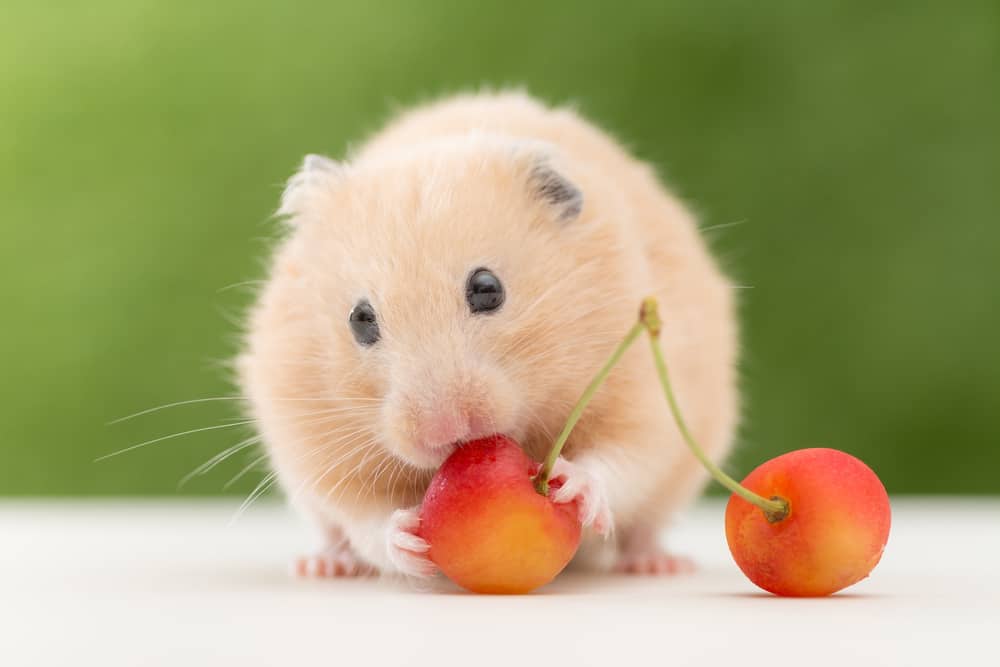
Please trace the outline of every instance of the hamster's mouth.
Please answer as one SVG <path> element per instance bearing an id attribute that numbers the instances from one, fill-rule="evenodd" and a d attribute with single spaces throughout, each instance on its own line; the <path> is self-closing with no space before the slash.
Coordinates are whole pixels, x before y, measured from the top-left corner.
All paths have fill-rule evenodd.
<path id="1" fill-rule="evenodd" d="M 489 432 L 454 441 L 449 444 L 451 451 L 474 442 L 485 440 L 497 437 L 512 439 L 510 435 L 498 432 Z"/>
<path id="2" fill-rule="evenodd" d="M 498 436 L 513 439 L 512 435 L 490 431 L 484 431 L 436 445 L 419 447 L 424 462 L 412 462 L 422 467 L 436 470 L 456 450 L 468 444 Z"/>

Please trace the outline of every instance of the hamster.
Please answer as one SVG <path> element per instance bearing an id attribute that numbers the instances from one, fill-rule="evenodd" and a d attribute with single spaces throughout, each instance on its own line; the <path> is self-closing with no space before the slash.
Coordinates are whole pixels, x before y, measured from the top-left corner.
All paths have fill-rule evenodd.
<path id="1" fill-rule="evenodd" d="M 299 573 L 344 576 L 378 573 L 430 577 L 436 572 L 419 531 L 419 503 L 433 472 L 460 443 L 495 433 L 509 434 L 535 459 L 541 461 L 586 385 L 635 321 L 642 297 L 656 295 L 664 322 L 662 341 L 679 400 L 695 436 L 715 461 L 725 457 L 737 422 L 737 337 L 732 288 L 700 238 L 693 215 L 665 189 L 652 170 L 571 109 L 549 107 L 518 91 L 454 96 L 402 113 L 342 163 L 311 154 L 288 183 L 278 211 L 287 224 L 248 320 L 244 349 L 237 361 L 238 376 L 274 471 L 292 504 L 314 521 L 328 539 L 323 553 L 299 562 Z M 574 429 L 555 472 L 565 482 L 553 496 L 555 503 L 577 502 L 586 533 L 583 548 L 602 566 L 635 573 L 672 573 L 683 561 L 665 551 L 657 539 L 671 516 L 697 495 L 707 475 L 684 444 L 666 406 L 647 345 L 636 345 L 622 359 Z"/>

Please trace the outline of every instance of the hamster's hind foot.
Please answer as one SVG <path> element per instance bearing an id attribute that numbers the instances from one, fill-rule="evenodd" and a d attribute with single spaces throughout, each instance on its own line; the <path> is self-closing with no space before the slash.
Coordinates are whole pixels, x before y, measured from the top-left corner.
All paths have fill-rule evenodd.
<path id="1" fill-rule="evenodd" d="M 361 560 L 350 548 L 347 544 L 340 544 L 335 546 L 330 546 L 317 554 L 296 558 L 291 565 L 291 571 L 294 576 L 302 578 L 330 578 L 375 576 L 378 572 L 375 568 Z"/>
<path id="2" fill-rule="evenodd" d="M 689 558 L 668 553 L 659 547 L 655 546 L 641 550 L 627 551 L 620 555 L 614 568 L 615 572 L 639 575 L 656 575 L 660 576 L 692 573 L 697 569 L 693 561 Z"/>

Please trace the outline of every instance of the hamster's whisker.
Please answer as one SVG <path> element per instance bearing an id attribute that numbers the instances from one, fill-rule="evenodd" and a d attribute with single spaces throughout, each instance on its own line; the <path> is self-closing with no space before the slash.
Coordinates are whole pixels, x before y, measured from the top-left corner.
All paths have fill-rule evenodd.
<path id="1" fill-rule="evenodd" d="M 704 233 L 717 230 L 729 228 L 747 223 L 749 219 L 742 219 L 735 221 L 707 226 L 698 228 L 699 233 Z"/>
<path id="2" fill-rule="evenodd" d="M 301 399 L 305 402 L 309 402 L 321 404 L 325 403 L 330 404 L 320 408 L 318 411 L 340 409 L 346 410 L 353 409 L 370 409 L 380 403 L 381 399 L 374 398 L 370 400 L 326 398 L 312 398 L 308 399 Z"/>
<path id="3" fill-rule="evenodd" d="M 598 294 L 595 298 L 594 304 L 588 309 L 573 312 L 571 318 L 552 321 L 553 323 L 563 327 L 567 324 L 573 324 L 593 314 L 601 311 L 621 308 L 622 304 L 620 300 L 612 298 L 605 298 L 605 294 Z"/>
<path id="4" fill-rule="evenodd" d="M 367 452 L 378 445 L 374 439 L 357 445 L 344 455 L 339 457 L 327 466 L 322 473 L 311 480 L 307 477 L 293 495 L 292 498 L 297 498 L 299 494 L 306 490 L 308 484 L 308 491 L 311 492 L 345 460 L 351 456 L 355 456 L 363 452 Z M 327 496 L 343 482 L 348 476 L 345 476 L 328 491 Z"/>
<path id="5" fill-rule="evenodd" d="M 517 362 L 531 371 L 537 372 L 537 368 L 540 363 L 549 361 L 553 359 L 562 360 L 573 359 L 572 353 L 568 351 L 558 351 L 560 352 L 542 353 L 525 356 Z M 591 350 L 598 351 L 603 348 L 594 347 L 576 346 L 574 350 L 578 353 Z M 576 372 L 575 370 L 570 375 Z"/>
<path id="6" fill-rule="evenodd" d="M 324 472 L 315 478 L 310 478 L 307 474 L 297 488 L 287 494 L 289 500 L 293 505 L 297 500 L 307 485 L 311 486 L 315 485 L 332 470 L 328 467 Z M 316 456 L 318 450 L 308 450 L 303 454 L 296 457 L 296 462 L 301 462 L 309 458 Z"/>
<path id="7" fill-rule="evenodd" d="M 396 477 L 402 470 L 402 466 L 395 460 L 392 469 L 387 481 L 387 486 L 389 490 L 389 502 L 390 506 L 395 506 L 394 501 L 396 488 L 393 484 Z"/>
<path id="8" fill-rule="evenodd" d="M 340 459 L 350 455 L 351 449 L 357 445 L 358 440 L 372 441 L 376 440 L 367 426 L 360 426 L 357 428 L 343 433 L 339 433 L 336 439 L 325 442 L 322 447 L 317 448 L 317 451 L 324 454 L 330 454 L 331 458 L 335 455 L 339 455 Z"/>
<path id="9" fill-rule="evenodd" d="M 599 335 L 592 338 L 585 338 L 579 341 L 574 340 L 571 348 L 558 347 L 545 349 L 527 356 L 517 361 L 527 367 L 533 367 L 540 361 L 567 356 L 573 356 L 578 354 L 582 351 L 591 351 L 598 352 L 613 349 L 613 345 L 607 345 L 608 336 Z M 522 354 L 525 350 L 519 350 Z"/>
<path id="10" fill-rule="evenodd" d="M 322 412 L 310 413 L 311 415 L 303 415 L 295 420 L 295 423 L 300 426 L 307 426 L 320 427 L 327 424 L 344 421 L 349 425 L 351 417 L 366 418 L 372 417 L 376 411 L 372 409 L 364 410 L 353 408 L 342 412 Z"/>
<path id="11" fill-rule="evenodd" d="M 326 476 L 332 473 L 353 457 L 357 456 L 363 452 L 369 452 L 376 444 L 374 440 L 365 439 L 361 433 L 352 439 L 353 441 L 348 451 L 340 453 L 340 455 L 325 461 L 326 465 L 324 472 L 315 480 L 314 485 L 310 486 L 310 492 L 315 489 L 315 485 L 320 483 Z M 342 447 L 336 451 L 341 452 Z"/>
<path id="12" fill-rule="evenodd" d="M 264 454 L 259 456 L 254 459 L 223 485 L 223 490 L 227 490 L 240 479 L 268 458 L 268 454 Z"/>
<path id="13" fill-rule="evenodd" d="M 334 453 L 339 452 L 344 446 L 355 438 L 360 435 L 365 435 L 372 436 L 370 427 L 366 424 L 360 424 L 349 430 L 344 429 L 337 429 L 329 434 L 337 438 L 324 441 L 321 446 L 316 448 L 316 451 Z"/>
<path id="14" fill-rule="evenodd" d="M 99 457 L 93 460 L 94 463 L 98 462 L 141 448 L 164 441 L 202 432 L 247 425 L 255 422 L 253 419 L 198 428 L 168 435 L 145 441 Z"/>
<path id="15" fill-rule="evenodd" d="M 357 476 L 367 465 L 369 460 L 373 454 L 376 455 L 383 453 L 381 449 L 376 447 L 367 450 L 361 460 L 345 477 L 345 479 L 350 478 L 352 475 Z M 346 488 L 345 486 L 341 492 L 341 496 Z"/>
<path id="16" fill-rule="evenodd" d="M 531 403 L 525 402 L 525 407 L 529 414 L 528 427 L 537 426 L 542 432 L 548 442 L 555 442 L 552 434 L 546 426 L 544 422 L 539 415 L 538 411 L 529 404 Z"/>
<path id="17" fill-rule="evenodd" d="M 245 448 L 253 446 L 261 440 L 261 436 L 257 435 L 242 441 L 225 449 L 221 452 L 216 454 L 183 477 L 178 484 L 178 488 L 182 487 L 194 477 L 206 474 L 219 464 Z"/>
<path id="18" fill-rule="evenodd" d="M 372 402 L 382 400 L 376 397 L 362 396 L 323 395 L 316 396 L 277 397 L 268 397 L 277 401 L 300 401 L 323 402 Z"/>
<path id="19" fill-rule="evenodd" d="M 379 461 L 372 473 L 369 477 L 369 481 L 367 485 L 370 495 L 374 498 L 376 497 L 376 485 L 379 478 L 387 470 L 391 467 L 392 459 L 387 458 L 383 458 L 383 460 Z M 356 500 L 360 500 L 361 494 L 361 490 L 359 489 Z"/>
<path id="20" fill-rule="evenodd" d="M 271 472 L 261 480 L 258 484 L 250 493 L 230 520 L 229 525 L 232 526 L 242 515 L 250 505 L 267 491 L 277 481 L 277 472 Z"/>
<path id="21" fill-rule="evenodd" d="M 575 278 L 577 274 L 589 269 L 589 266 L 585 264 L 579 264 L 576 268 L 554 280 L 543 293 L 524 309 L 520 312 L 520 317 L 526 317 L 553 292 L 563 287 L 566 282 Z"/>
<path id="22" fill-rule="evenodd" d="M 177 401 L 145 409 L 107 422 L 105 426 L 111 426 L 139 417 L 175 407 L 212 402 L 231 401 L 245 402 L 251 400 L 245 396 L 235 395 L 233 396 L 219 396 L 190 399 Z M 366 396 L 350 397 L 330 396 L 304 397 L 269 397 L 270 400 L 289 402 L 301 401 L 306 402 L 312 401 L 317 402 L 355 401 L 360 402 L 377 402 L 382 399 Z"/>
<path id="23" fill-rule="evenodd" d="M 336 417 L 346 413 L 363 415 L 377 412 L 380 406 L 370 405 L 346 406 L 331 408 L 327 408 L 311 412 L 297 414 L 296 418 L 317 417 Z M 302 423 L 313 423 L 307 421 Z"/>
<path id="24" fill-rule="evenodd" d="M 327 461 L 323 472 L 312 480 L 307 477 L 291 497 L 296 499 L 308 484 L 310 493 L 327 475 L 332 473 L 341 463 L 349 458 L 369 449 L 377 445 L 377 441 L 373 438 L 362 440 L 366 433 L 360 429 L 354 435 L 342 437 L 334 443 L 338 445 L 332 449 L 332 455 L 340 454 Z M 298 459 L 302 460 L 323 453 L 328 453 L 325 447 L 317 447 L 308 451 Z M 353 445 L 345 452 L 340 451 L 349 445 Z M 355 444 L 359 440 L 363 441 L 359 444 Z"/>
<path id="25" fill-rule="evenodd" d="M 589 308 L 572 313 L 569 318 L 551 319 L 547 321 L 548 326 L 544 330 L 548 332 L 556 332 L 569 330 L 578 323 L 588 318 L 593 314 L 609 310 L 616 310 L 622 307 L 620 303 L 613 299 L 596 298 L 596 303 Z M 627 331 L 627 326 L 625 326 L 623 331 Z M 616 331 L 616 336 L 620 333 Z"/>
<path id="26" fill-rule="evenodd" d="M 265 280 L 256 279 L 252 280 L 247 280 L 234 283 L 227 285 L 216 290 L 217 293 L 222 293 L 234 289 L 247 286 L 254 286 L 266 284 Z"/>
<path id="27" fill-rule="evenodd" d="M 617 328 L 606 330 L 598 330 L 583 332 L 579 335 L 575 335 L 567 339 L 567 345 L 550 347 L 544 349 L 571 349 L 580 343 L 597 343 L 601 344 L 606 348 L 612 348 L 622 338 L 627 331 L 627 328 Z M 527 338 L 525 341 L 528 345 L 537 345 L 536 341 Z M 575 326 L 575 321 L 569 324 Z"/>
<path id="28" fill-rule="evenodd" d="M 150 408 L 125 416 L 118 418 L 106 423 L 107 427 L 113 425 L 130 420 L 137 417 L 153 413 L 170 408 L 181 406 L 208 402 L 225 401 L 231 401 L 248 400 L 241 396 L 219 396 L 178 401 Z"/>
<path id="29" fill-rule="evenodd" d="M 371 486 L 373 497 L 375 496 L 375 486 L 380 476 L 388 470 L 392 471 L 387 480 L 387 485 L 390 489 L 390 497 L 394 494 L 393 480 L 397 473 L 401 470 L 405 463 L 395 456 L 388 456 L 385 460 L 379 467 L 377 474 L 373 476 Z M 384 466 L 384 470 L 380 468 Z"/>
<path id="30" fill-rule="evenodd" d="M 328 465 L 328 470 L 331 470 L 358 451 L 360 447 L 364 446 L 364 442 L 368 433 L 363 429 L 357 429 L 351 432 L 342 435 L 337 439 L 331 442 L 327 441 L 300 454 L 297 460 L 301 461 L 326 455 L 322 465 Z"/>
<path id="31" fill-rule="evenodd" d="M 394 470 L 388 481 L 388 485 L 390 490 L 390 506 L 394 506 L 394 500 L 396 492 L 397 484 L 394 484 L 398 476 L 400 479 L 404 478 L 402 474 L 408 466 L 400 460 L 394 458 Z"/>
<path id="32" fill-rule="evenodd" d="M 357 476 L 364 468 L 373 453 L 378 454 L 381 450 L 377 447 L 373 447 L 368 449 L 359 463 L 328 491 L 324 498 L 328 500 L 335 490 L 343 484 L 347 480 Z M 336 502 L 341 502 L 343 495 L 347 488 L 345 485 L 337 497 Z"/>
<path id="33" fill-rule="evenodd" d="M 561 346 L 555 346 L 542 348 L 542 352 L 571 353 L 583 344 L 590 345 L 607 349 L 613 349 L 615 336 L 620 337 L 621 331 L 595 331 L 579 337 L 574 337 L 569 345 Z M 521 345 L 517 351 L 524 351 L 527 345 L 538 345 L 533 341 L 527 341 L 526 345 Z"/>
<path id="34" fill-rule="evenodd" d="M 537 340 L 545 340 L 549 334 L 557 334 L 561 331 L 569 331 L 579 322 L 599 311 L 619 307 L 616 303 L 604 303 L 578 313 L 574 313 L 570 319 L 561 319 L 557 321 L 548 322 L 540 327 L 536 326 L 522 327 L 524 334 L 514 339 L 515 342 L 507 349 L 511 353 L 517 352 L 527 347 L 537 344 Z M 588 332 L 590 336 L 596 339 L 606 340 L 608 336 L 621 337 L 628 328 L 621 331 L 607 332 Z M 497 339 L 492 345 L 491 352 L 493 352 L 504 343 Z M 519 328 L 516 323 L 512 327 L 515 331 Z M 575 346 L 579 342 L 574 339 Z"/>
<path id="35" fill-rule="evenodd" d="M 406 470 L 406 474 L 405 489 L 412 489 L 416 482 L 416 477 L 418 473 L 417 469 L 412 466 L 404 466 L 403 470 Z"/>

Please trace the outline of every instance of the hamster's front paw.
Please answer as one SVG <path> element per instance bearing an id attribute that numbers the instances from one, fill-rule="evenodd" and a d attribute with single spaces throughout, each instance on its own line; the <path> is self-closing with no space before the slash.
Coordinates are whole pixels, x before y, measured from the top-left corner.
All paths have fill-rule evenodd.
<path id="1" fill-rule="evenodd" d="M 606 537 L 613 532 L 613 519 L 609 507 L 605 481 L 582 466 L 560 457 L 556 460 L 551 478 L 560 481 L 561 485 L 552 496 L 553 502 L 560 503 L 577 502 L 579 509 L 579 519 L 584 526 L 592 526 L 597 533 Z"/>
<path id="2" fill-rule="evenodd" d="M 396 510 L 390 517 L 387 533 L 387 544 L 389 561 L 398 573 L 411 577 L 428 578 L 434 575 L 437 569 L 427 556 L 430 547 L 426 540 L 416 534 L 420 524 L 419 508 Z"/>

